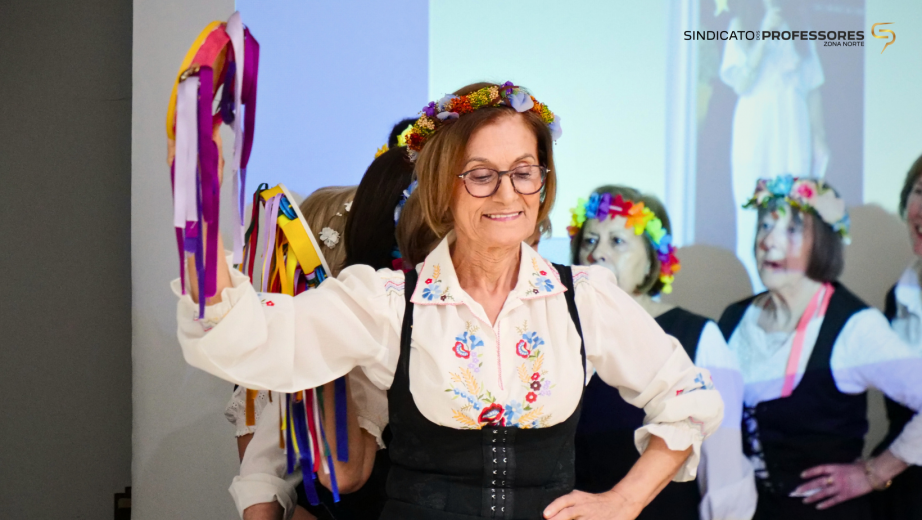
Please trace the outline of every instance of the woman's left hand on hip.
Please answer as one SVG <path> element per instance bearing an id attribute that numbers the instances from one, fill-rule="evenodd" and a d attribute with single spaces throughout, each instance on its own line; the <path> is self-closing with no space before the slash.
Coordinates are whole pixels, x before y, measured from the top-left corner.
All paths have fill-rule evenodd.
<path id="1" fill-rule="evenodd" d="M 634 520 L 644 507 L 636 502 L 631 502 L 615 490 L 598 494 L 574 491 L 555 500 L 544 510 L 544 517 L 549 520 Z"/>
<path id="2" fill-rule="evenodd" d="M 860 463 L 850 464 L 832 464 L 816 466 L 805 471 L 801 474 L 802 478 L 811 480 L 803 484 L 793 491 L 791 496 L 806 496 L 803 502 L 807 504 L 819 503 L 817 509 L 826 509 L 846 501 L 869 493 L 873 490 L 865 472 L 864 466 Z"/>

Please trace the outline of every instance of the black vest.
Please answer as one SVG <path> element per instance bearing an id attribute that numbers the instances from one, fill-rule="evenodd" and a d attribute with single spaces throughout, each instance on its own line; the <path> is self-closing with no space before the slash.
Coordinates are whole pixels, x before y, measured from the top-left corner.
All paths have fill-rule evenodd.
<path id="1" fill-rule="evenodd" d="M 922 520 L 922 466 L 911 466 L 894 479 L 891 488 L 881 493 L 872 493 L 871 498 L 875 520 Z M 902 431 L 905 425 L 910 421 L 914 414 L 912 410 L 885 396 L 886 411 L 889 422 L 888 434 L 874 450 L 875 456 L 886 450 Z M 891 323 L 897 316 L 897 308 L 894 287 L 887 293 L 884 314 Z"/>
<path id="2" fill-rule="evenodd" d="M 887 435 L 875 450 L 875 455 L 887 449 L 892 442 L 899 436 L 905 426 L 912 418 L 915 412 L 908 408 L 885 396 L 885 402 L 889 426 Z M 896 285 L 890 289 L 886 296 L 884 314 L 891 324 L 896 317 L 897 312 L 895 294 Z"/>
<path id="3" fill-rule="evenodd" d="M 597 374 L 592 377 L 584 395 L 583 408 L 576 436 L 576 489 L 593 493 L 608 491 L 624 477 L 640 457 L 634 443 L 634 432 L 643 425 L 644 411 L 624 401 L 616 389 L 603 382 Z M 696 483 L 692 482 L 671 482 L 641 513 L 637 520 L 655 520 L 667 518 L 674 520 L 697 520 L 700 493 Z M 680 308 L 674 308 L 655 319 L 664 331 L 678 340 L 693 362 L 696 356 L 699 340 L 708 319 Z"/>
<path id="4" fill-rule="evenodd" d="M 402 331 L 400 355 L 393 383 L 388 392 L 390 441 L 388 445 L 391 467 L 387 482 L 388 499 L 380 520 L 467 520 L 475 518 L 491 518 L 513 520 L 538 520 L 547 506 L 555 499 L 570 492 L 574 482 L 574 437 L 582 402 L 566 421 L 547 428 L 527 429 L 487 426 L 480 430 L 460 430 L 431 423 L 418 409 L 410 391 L 409 369 L 413 308 L 411 300 L 418 274 L 411 270 L 406 276 L 406 308 Z M 576 311 L 572 273 L 569 267 L 555 265 L 566 290 L 565 294 L 571 318 L 582 337 L 580 323 Z M 585 371 L 585 349 L 581 344 L 581 354 Z"/>
<path id="5" fill-rule="evenodd" d="M 830 300 L 825 317 L 802 379 L 790 396 L 763 402 L 744 411 L 744 422 L 742 429 L 745 453 L 750 457 L 757 454 L 753 447 L 760 444 L 769 478 L 758 480 L 760 494 L 766 492 L 784 497 L 804 481 L 799 476 L 803 470 L 822 464 L 837 463 L 851 463 L 861 457 L 865 436 L 868 430 L 866 393 L 851 395 L 840 392 L 835 384 L 830 364 L 834 344 L 843 327 L 851 316 L 868 306 L 840 283 L 834 283 L 835 291 Z M 719 325 L 728 342 L 755 296 L 729 306 L 720 318 Z"/>

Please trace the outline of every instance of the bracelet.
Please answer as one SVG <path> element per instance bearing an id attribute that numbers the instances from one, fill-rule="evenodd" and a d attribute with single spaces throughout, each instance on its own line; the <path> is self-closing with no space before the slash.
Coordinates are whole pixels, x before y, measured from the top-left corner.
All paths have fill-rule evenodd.
<path id="1" fill-rule="evenodd" d="M 876 483 L 876 478 L 874 474 L 872 464 L 872 460 L 865 460 L 864 468 L 866 477 L 872 489 L 876 491 L 883 491 L 889 488 L 892 484 L 892 479 L 887 480 L 881 484 Z"/>

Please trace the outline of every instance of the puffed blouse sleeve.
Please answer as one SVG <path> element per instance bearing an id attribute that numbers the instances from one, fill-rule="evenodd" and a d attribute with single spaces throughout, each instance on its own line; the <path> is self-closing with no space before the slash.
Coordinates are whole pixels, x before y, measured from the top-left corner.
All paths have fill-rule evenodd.
<path id="1" fill-rule="evenodd" d="M 613 274 L 603 267 L 574 267 L 575 295 L 588 361 L 605 383 L 618 389 L 624 401 L 645 410 L 644 425 L 635 432 L 635 445 L 641 453 L 645 450 L 652 435 L 662 438 L 671 450 L 693 449 L 693 453 L 675 477 L 676 482 L 695 479 L 703 440 L 720 426 L 723 415 L 723 403 L 707 371 L 694 365 L 677 340 L 665 334 L 653 318 L 619 287 Z"/>
<path id="2" fill-rule="evenodd" d="M 207 307 L 204 319 L 198 319 L 198 307 L 188 295 L 182 295 L 179 281 L 175 280 L 172 286 L 179 299 L 177 308 L 178 338 L 187 363 L 219 377 L 251 389 L 280 391 L 288 393 L 319 386 L 346 374 L 360 365 L 374 384 L 383 389 L 390 387 L 399 352 L 399 334 L 405 306 L 403 293 L 404 275 L 387 269 L 376 271 L 367 266 L 354 266 L 343 270 L 337 278 L 328 279 L 319 287 L 293 297 L 275 293 L 256 293 L 245 275 L 231 268 L 232 287 L 223 290 L 221 302 Z"/>

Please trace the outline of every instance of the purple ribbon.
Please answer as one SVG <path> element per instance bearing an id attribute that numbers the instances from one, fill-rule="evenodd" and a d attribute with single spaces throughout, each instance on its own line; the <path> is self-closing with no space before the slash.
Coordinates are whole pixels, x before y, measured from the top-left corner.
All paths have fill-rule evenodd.
<path id="1" fill-rule="evenodd" d="M 199 72 L 198 123 L 199 166 L 201 197 L 200 199 L 204 222 L 207 226 L 205 241 L 208 253 L 204 270 L 205 279 L 204 292 L 199 295 L 201 300 L 215 295 L 217 287 L 217 262 L 222 253 L 218 248 L 220 185 L 218 175 L 218 150 L 213 138 L 212 112 L 213 92 L 213 71 L 211 67 L 201 66 Z"/>

